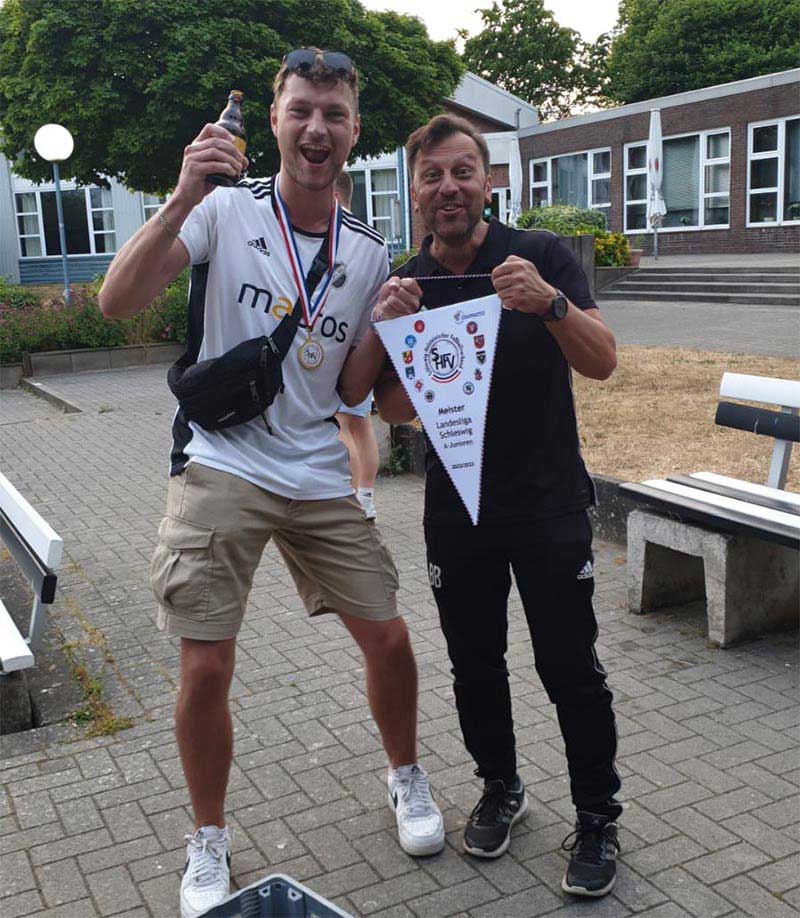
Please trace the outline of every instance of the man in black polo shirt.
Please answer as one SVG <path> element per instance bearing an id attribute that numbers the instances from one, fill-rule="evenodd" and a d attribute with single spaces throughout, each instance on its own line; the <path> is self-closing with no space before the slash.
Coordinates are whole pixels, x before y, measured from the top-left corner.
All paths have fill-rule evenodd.
<path id="1" fill-rule="evenodd" d="M 487 143 L 467 122 L 442 114 L 411 135 L 407 147 L 413 202 L 430 234 L 416 255 L 383 286 L 373 313 L 374 322 L 496 293 L 503 304 L 486 425 L 479 525 L 474 527 L 447 473 L 429 444 L 424 519 L 430 579 L 453 667 L 456 702 L 465 742 L 485 783 L 483 795 L 468 820 L 464 835 L 465 851 L 481 857 L 499 857 L 509 846 L 511 826 L 527 812 L 528 802 L 517 768 L 507 667 L 507 603 L 513 570 L 527 617 L 539 676 L 557 712 L 565 744 L 577 818 L 571 860 L 561 886 L 576 895 L 603 896 L 615 880 L 619 778 L 615 769 L 616 731 L 606 676 L 594 650 L 597 626 L 592 606 L 593 578 L 592 533 L 586 510 L 594 501 L 593 485 L 581 458 L 570 379 L 571 369 L 591 378 L 606 379 L 616 366 L 614 336 L 603 323 L 583 271 L 569 249 L 552 233 L 518 231 L 481 217 L 491 192 Z M 415 413 L 396 375 L 388 368 L 374 389 L 381 415 L 393 424 L 409 421 Z"/>

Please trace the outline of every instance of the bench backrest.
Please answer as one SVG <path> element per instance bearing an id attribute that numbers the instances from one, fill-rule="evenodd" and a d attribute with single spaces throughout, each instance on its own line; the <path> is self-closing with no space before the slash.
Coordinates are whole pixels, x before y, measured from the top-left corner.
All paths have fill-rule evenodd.
<path id="1" fill-rule="evenodd" d="M 744 374 L 724 373 L 719 394 L 724 397 L 781 406 L 782 411 L 776 411 L 722 401 L 717 405 L 716 424 L 774 437 L 775 441 L 767 482 L 769 487 L 784 489 L 793 442 L 800 442 L 800 381 L 763 377 Z"/>
<path id="2" fill-rule="evenodd" d="M 0 540 L 6 547 L 33 588 L 34 594 L 33 607 L 27 641 L 23 639 L 5 606 L 0 599 L 0 661 L 4 673 L 34 665 L 32 652 L 38 648 L 44 629 L 44 618 L 42 606 L 53 602 L 57 579 L 56 572 L 61 561 L 63 549 L 63 540 L 7 479 L 0 472 Z"/>

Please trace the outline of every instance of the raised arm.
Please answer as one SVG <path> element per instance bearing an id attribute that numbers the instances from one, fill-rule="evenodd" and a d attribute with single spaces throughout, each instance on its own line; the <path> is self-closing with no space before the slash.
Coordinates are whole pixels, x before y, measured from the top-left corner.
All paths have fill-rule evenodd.
<path id="1" fill-rule="evenodd" d="M 190 213 L 216 187 L 205 180 L 208 174 L 222 172 L 237 176 L 247 164 L 247 159 L 236 148 L 229 133 L 218 125 L 207 124 L 193 142 L 185 148 L 182 168 L 176 190 L 169 200 L 118 252 L 111 263 L 98 297 L 101 310 L 105 316 L 124 318 L 133 316 L 151 303 L 155 297 L 169 285 L 189 263 L 189 252 L 176 236 Z"/>

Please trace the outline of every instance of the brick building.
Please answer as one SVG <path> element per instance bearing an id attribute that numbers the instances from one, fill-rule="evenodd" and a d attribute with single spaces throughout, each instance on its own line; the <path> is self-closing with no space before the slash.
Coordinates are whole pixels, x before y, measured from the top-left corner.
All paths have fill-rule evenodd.
<path id="1" fill-rule="evenodd" d="M 611 231 L 625 232 L 647 251 L 652 251 L 652 233 L 646 227 L 646 147 L 651 110 L 660 110 L 663 136 L 663 192 L 668 212 L 659 233 L 659 249 L 662 254 L 710 253 L 793 252 L 800 250 L 800 68 L 788 71 L 664 97 L 549 123 L 533 125 L 518 131 L 524 178 L 523 200 L 526 208 L 552 203 L 566 203 L 603 210 Z"/>

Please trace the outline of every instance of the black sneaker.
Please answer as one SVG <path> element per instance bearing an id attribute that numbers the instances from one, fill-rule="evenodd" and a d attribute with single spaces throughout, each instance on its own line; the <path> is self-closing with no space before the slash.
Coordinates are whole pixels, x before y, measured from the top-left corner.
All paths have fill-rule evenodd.
<path id="1" fill-rule="evenodd" d="M 562 844 L 562 849 L 572 852 L 567 870 L 562 881 L 562 890 L 575 895 L 590 897 L 602 897 L 612 889 L 616 878 L 616 858 L 620 850 L 617 832 L 617 825 L 607 817 L 583 811 L 578 811 L 575 831 L 568 836 Z"/>
<path id="2" fill-rule="evenodd" d="M 518 776 L 509 784 L 500 779 L 485 782 L 483 795 L 469 817 L 464 831 L 463 846 L 466 852 L 479 857 L 494 858 L 501 856 L 509 847 L 511 828 L 518 820 L 524 817 L 528 810 L 528 802 L 522 779 Z"/>

